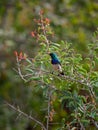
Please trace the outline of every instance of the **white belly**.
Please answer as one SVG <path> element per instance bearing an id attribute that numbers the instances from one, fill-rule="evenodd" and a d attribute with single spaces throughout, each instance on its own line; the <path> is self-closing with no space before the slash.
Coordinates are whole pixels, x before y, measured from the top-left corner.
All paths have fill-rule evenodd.
<path id="1" fill-rule="evenodd" d="M 62 72 L 62 69 L 60 64 L 55 64 L 57 65 L 53 65 L 53 69 L 57 71 Z"/>

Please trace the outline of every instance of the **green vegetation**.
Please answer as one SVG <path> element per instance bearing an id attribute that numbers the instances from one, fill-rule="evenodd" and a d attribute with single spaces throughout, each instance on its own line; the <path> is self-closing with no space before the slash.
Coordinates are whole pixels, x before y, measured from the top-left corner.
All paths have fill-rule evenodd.
<path id="1" fill-rule="evenodd" d="M 79 1 L 74 0 L 48 1 L 43 0 L 43 2 L 38 0 L 20 1 L 9 1 L 5 0 L 0 3 L 0 57 L 1 61 L 0 72 L 0 104 L 1 102 L 0 111 L 0 129 L 5 130 L 29 130 L 27 129 L 34 130 L 44 129 L 51 130 L 65 130 L 69 129 L 74 130 L 74 129 L 79 130 L 80 128 L 83 130 L 94 130 L 98 129 L 98 31 L 96 31 L 98 26 L 98 18 L 97 14 L 98 10 L 98 2 L 95 0 L 77 0 Z M 59 56 L 64 73 L 63 77 L 57 72 L 53 70 L 50 59 L 49 52 L 55 52 Z M 30 114 L 35 119 L 41 123 L 39 123 L 28 119 Z M 45 13 L 44 19 L 42 14 L 38 15 L 41 9 L 43 9 Z M 28 114 L 27 116 L 23 117 L 21 111 Z M 42 18 L 42 21 L 36 21 L 40 18 Z M 15 50 L 16 60 L 13 53 Z M 10 109 L 13 105 L 15 108 Z M 5 103 L 6 100 L 10 104 Z"/>

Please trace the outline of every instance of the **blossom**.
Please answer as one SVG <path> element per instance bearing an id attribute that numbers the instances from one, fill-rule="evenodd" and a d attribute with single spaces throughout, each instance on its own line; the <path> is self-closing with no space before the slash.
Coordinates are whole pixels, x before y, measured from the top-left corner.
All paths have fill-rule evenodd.
<path id="1" fill-rule="evenodd" d="M 35 32 L 33 30 L 31 33 L 32 38 L 33 37 L 35 37 Z"/>
<path id="2" fill-rule="evenodd" d="M 16 56 L 19 61 L 24 60 L 28 57 L 27 56 L 21 52 L 19 53 L 16 51 L 14 51 L 15 56 Z"/>
<path id="3" fill-rule="evenodd" d="M 42 15 L 44 14 L 44 11 L 42 10 L 40 10 L 39 14 Z"/>
<path id="4" fill-rule="evenodd" d="M 50 19 L 46 18 L 45 17 L 44 21 L 46 25 L 50 24 Z"/>
<path id="5" fill-rule="evenodd" d="M 18 52 L 16 51 L 14 51 L 15 56 L 17 57 L 18 56 Z"/>

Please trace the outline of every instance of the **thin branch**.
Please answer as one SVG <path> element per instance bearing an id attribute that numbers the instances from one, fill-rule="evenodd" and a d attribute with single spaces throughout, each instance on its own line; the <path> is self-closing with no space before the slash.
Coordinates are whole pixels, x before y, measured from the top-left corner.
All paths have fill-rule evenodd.
<path id="1" fill-rule="evenodd" d="M 80 130 L 85 130 L 85 128 L 81 122 L 79 118 L 78 121 L 81 127 Z"/>
<path id="2" fill-rule="evenodd" d="M 50 113 L 50 108 L 51 96 L 51 91 L 49 86 L 48 91 L 48 106 L 47 110 L 48 108 L 47 115 L 47 130 L 49 129 L 49 125 Z"/>
<path id="3" fill-rule="evenodd" d="M 44 24 L 42 23 L 44 22 L 41 22 L 41 25 L 43 29 L 44 27 L 43 31 L 45 38 L 47 46 L 46 52 L 50 51 L 49 50 L 49 39 L 48 41 L 47 37 Z M 43 20 L 43 15 L 40 16 L 41 21 L 44 21 Z"/>
<path id="4" fill-rule="evenodd" d="M 88 86 L 89 91 L 90 95 L 92 98 L 92 99 L 96 99 L 96 97 L 93 90 L 93 86 L 91 85 L 87 79 L 81 79 L 79 80 L 75 78 L 71 77 L 67 75 L 61 75 L 58 77 L 59 76 L 55 74 L 45 70 L 37 69 L 39 68 L 35 69 L 34 68 L 31 70 L 35 70 L 39 71 L 42 70 L 40 71 L 47 74 L 51 74 L 59 78 L 60 76 L 62 79 L 66 79 L 74 82 L 79 83 L 83 85 Z M 23 81 L 27 82 L 27 79 L 26 81 L 25 77 L 30 76 L 32 76 L 32 74 L 23 75 L 21 71 L 19 61 L 17 56 L 16 58 L 18 69 L 17 67 L 18 71 L 17 71 L 19 75 Z M 93 102 L 95 103 L 95 101 Z M 95 105 L 96 105 L 97 104 L 95 104 Z"/>
<path id="5" fill-rule="evenodd" d="M 98 122 L 94 121 L 94 119 L 91 120 L 95 127 L 98 128 Z"/>
<path id="6" fill-rule="evenodd" d="M 71 77 L 67 76 L 67 78 L 70 78 L 70 80 L 74 80 L 74 81 L 86 86 L 88 86 L 89 92 L 91 97 L 93 97 L 95 99 L 96 98 L 92 88 L 93 88 L 91 84 L 89 83 L 90 82 L 85 79 L 83 80 L 85 81 L 78 80 Z M 66 78 L 66 76 L 64 77 Z"/>
<path id="7" fill-rule="evenodd" d="M 54 76 L 59 77 L 57 78 L 61 77 L 62 79 L 66 79 L 71 81 L 74 82 L 79 83 L 83 85 L 88 86 L 89 91 L 91 98 L 92 96 L 95 100 L 96 98 L 96 97 L 93 90 L 93 86 L 91 85 L 87 79 L 83 79 L 77 80 L 77 79 L 67 75 L 61 75 L 59 76 L 55 74 L 50 72 L 51 71 L 41 70 L 42 72 L 48 74 L 52 74 Z M 20 66 L 19 62 L 17 59 L 18 67 L 18 73 L 21 78 L 25 81 L 27 81 L 24 77 L 28 76 L 32 76 L 32 74 L 24 75 L 23 76 L 20 68 Z M 32 69 L 38 71 L 41 69 L 36 68 L 38 69 Z"/>
<path id="8" fill-rule="evenodd" d="M 18 71 L 17 71 L 22 80 L 26 82 L 27 80 L 24 78 L 20 68 L 20 65 L 18 57 L 16 57 L 17 65 L 17 67 Z"/>
<path id="9" fill-rule="evenodd" d="M 27 114 L 22 111 L 18 108 L 17 108 L 9 103 L 7 102 L 5 102 L 7 106 L 8 106 L 15 111 L 27 118 L 35 122 L 40 126 L 41 126 L 43 130 L 47 130 L 43 124 L 39 121 L 30 115 Z"/>
<path id="10" fill-rule="evenodd" d="M 73 81 L 77 83 L 79 83 L 83 85 L 88 86 L 89 91 L 91 98 L 92 96 L 95 100 L 96 98 L 96 97 L 94 93 L 92 88 L 94 87 L 85 79 L 82 81 L 83 80 L 78 80 L 72 77 L 65 75 L 61 76 L 63 75 L 59 75 L 64 79 L 65 79 Z"/>
<path id="11" fill-rule="evenodd" d="M 21 115 L 21 113 L 19 113 L 15 120 L 18 120 Z"/>

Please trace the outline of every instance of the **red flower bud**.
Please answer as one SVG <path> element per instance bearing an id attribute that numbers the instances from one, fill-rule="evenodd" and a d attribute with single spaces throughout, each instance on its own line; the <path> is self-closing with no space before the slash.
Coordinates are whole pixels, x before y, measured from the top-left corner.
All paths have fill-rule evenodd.
<path id="1" fill-rule="evenodd" d="M 14 51 L 15 56 L 17 57 L 18 56 L 18 52 L 16 51 Z"/>
<path id="2" fill-rule="evenodd" d="M 50 20 L 47 18 L 45 18 L 44 22 L 45 20 L 45 24 L 50 24 Z"/>
<path id="3" fill-rule="evenodd" d="M 39 14 L 42 15 L 44 14 L 44 11 L 42 10 L 40 10 Z"/>
<path id="4" fill-rule="evenodd" d="M 27 56 L 21 52 L 20 51 L 19 55 L 17 51 L 14 51 L 15 56 L 17 57 L 19 61 L 20 61 L 24 59 L 25 60 Z"/>
<path id="5" fill-rule="evenodd" d="M 35 37 L 35 32 L 32 31 L 31 34 L 32 37 Z"/>

